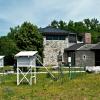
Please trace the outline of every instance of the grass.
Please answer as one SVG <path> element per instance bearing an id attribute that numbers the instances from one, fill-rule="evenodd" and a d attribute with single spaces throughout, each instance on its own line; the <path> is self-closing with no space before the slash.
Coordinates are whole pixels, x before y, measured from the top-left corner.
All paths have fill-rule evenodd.
<path id="1" fill-rule="evenodd" d="M 0 68 L 0 73 L 4 72 L 11 71 L 13 70 L 13 66 L 5 66 Z"/>
<path id="2" fill-rule="evenodd" d="M 0 100 L 100 100 L 100 74 L 95 74 L 79 73 L 74 75 L 75 77 L 71 80 L 69 79 L 68 74 L 64 74 L 63 78 L 58 79 L 60 80 L 54 81 L 46 74 L 38 74 L 37 77 L 37 82 L 36 86 L 34 83 L 32 86 L 30 86 L 27 84 L 23 83 L 18 86 L 16 84 L 16 75 L 8 75 L 0 76 L 0 77 L 2 81 L 0 84 Z M 55 75 L 56 77 L 56 74 Z"/>
<path id="3" fill-rule="evenodd" d="M 14 70 L 13 66 L 5 66 L 1 68 L 0 69 L 0 73 L 4 72 L 13 71 L 14 71 Z M 75 70 L 79 71 L 83 71 L 85 69 L 83 67 L 79 67 L 75 68 L 76 67 L 71 67 L 72 72 L 73 71 L 77 71 Z M 46 69 L 43 67 L 37 67 L 37 72 L 46 72 Z M 58 70 L 51 67 L 53 66 L 49 66 L 46 68 L 50 71 L 56 71 Z M 62 71 L 69 71 L 69 67 L 62 67 Z M 34 67 L 33 70 L 34 72 Z"/>

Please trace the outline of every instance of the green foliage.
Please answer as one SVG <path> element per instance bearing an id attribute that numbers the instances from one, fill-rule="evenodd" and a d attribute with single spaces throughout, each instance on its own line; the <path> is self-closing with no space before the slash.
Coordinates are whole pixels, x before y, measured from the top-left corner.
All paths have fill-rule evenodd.
<path id="1" fill-rule="evenodd" d="M 65 29 L 66 31 L 67 26 L 65 22 L 61 20 L 59 21 L 53 20 L 50 25 L 50 26 L 54 28 Z"/>
<path id="2" fill-rule="evenodd" d="M 62 21 L 55 21 L 57 20 L 52 21 L 50 26 L 57 28 L 59 28 L 65 30 L 66 30 L 77 33 L 78 39 L 79 40 L 81 40 L 83 38 L 84 34 L 84 33 L 89 32 L 92 34 L 92 42 L 95 43 L 100 42 L 100 25 L 99 21 L 95 18 L 91 19 L 84 19 L 83 21 L 75 22 L 71 20 L 67 23 L 61 20 Z"/>
<path id="3" fill-rule="evenodd" d="M 54 20 L 52 21 L 50 26 L 52 26 L 54 28 L 58 28 L 58 21 Z"/>
<path id="4" fill-rule="evenodd" d="M 0 55 L 5 55 L 5 65 L 10 65 L 14 64 L 14 55 L 19 52 L 19 51 L 24 50 L 30 51 L 37 50 L 42 57 L 43 45 L 43 38 L 41 33 L 39 32 L 38 27 L 28 22 L 24 22 L 21 26 L 17 26 L 13 28 L 10 28 L 10 31 L 7 36 L 3 37 L 0 38 Z"/>
<path id="5" fill-rule="evenodd" d="M 4 84 L 0 84 L 0 99 L 3 100 L 85 100 L 99 100 L 100 98 L 100 74 L 87 74 L 85 73 L 82 75 L 79 74 L 78 77 L 70 81 L 66 73 L 62 79 L 57 81 L 53 81 L 49 78 L 46 77 L 46 74 L 37 74 L 37 84 L 32 83 L 34 84 L 31 86 L 27 85 L 29 84 L 24 84 L 22 83 L 18 86 L 17 87 L 16 80 L 16 75 L 4 75 L 5 79 L 5 83 Z"/>
<path id="6" fill-rule="evenodd" d="M 5 60 L 4 58 L 5 62 L 5 65 L 10 65 L 14 63 L 14 56 L 18 50 L 18 49 L 15 43 L 12 39 L 10 39 L 7 37 L 1 37 L 0 40 L 0 55 L 5 55 Z"/>
<path id="7" fill-rule="evenodd" d="M 32 50 L 30 51 L 35 50 L 39 51 L 39 52 L 42 56 L 43 46 L 43 39 L 42 35 L 39 31 L 37 27 L 37 26 L 34 25 L 30 23 L 26 22 L 25 22 L 20 26 L 18 26 L 14 28 L 9 29 L 12 31 L 8 33 L 8 37 L 14 39 L 15 42 L 17 46 L 20 50 Z"/>

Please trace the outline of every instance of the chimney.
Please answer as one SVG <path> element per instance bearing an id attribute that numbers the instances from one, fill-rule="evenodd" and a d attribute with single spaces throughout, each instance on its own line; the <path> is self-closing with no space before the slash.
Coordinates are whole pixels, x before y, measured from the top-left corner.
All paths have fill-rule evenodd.
<path id="1" fill-rule="evenodd" d="M 84 43 L 87 44 L 91 44 L 91 33 L 85 33 L 84 39 Z"/>

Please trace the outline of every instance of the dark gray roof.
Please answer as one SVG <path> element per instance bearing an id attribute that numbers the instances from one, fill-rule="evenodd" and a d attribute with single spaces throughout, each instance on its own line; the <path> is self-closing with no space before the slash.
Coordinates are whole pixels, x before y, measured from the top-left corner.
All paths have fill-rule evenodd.
<path id="1" fill-rule="evenodd" d="M 77 49 L 78 50 L 90 50 L 98 44 L 84 44 L 84 45 Z"/>
<path id="2" fill-rule="evenodd" d="M 59 29 L 57 28 L 47 27 L 45 28 L 41 28 L 39 29 L 42 34 L 43 32 L 43 35 L 68 35 L 69 32 L 64 30 Z"/>
<path id="3" fill-rule="evenodd" d="M 90 50 L 100 50 L 100 43 L 99 43 Z"/>
<path id="4" fill-rule="evenodd" d="M 81 43 L 77 43 L 73 45 L 68 48 L 65 49 L 65 51 L 70 51 L 83 50 L 91 50 L 100 49 L 100 43 L 99 45 L 95 44 L 87 44 Z"/>
<path id="5" fill-rule="evenodd" d="M 77 43 L 73 45 L 68 48 L 65 49 L 65 51 L 74 51 L 78 49 L 79 48 L 85 44 L 82 43 Z"/>

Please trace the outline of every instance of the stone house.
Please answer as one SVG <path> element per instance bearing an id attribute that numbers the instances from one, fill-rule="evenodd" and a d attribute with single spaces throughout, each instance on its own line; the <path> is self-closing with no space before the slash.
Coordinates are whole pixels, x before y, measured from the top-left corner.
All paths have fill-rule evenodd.
<path id="1" fill-rule="evenodd" d="M 43 55 L 44 53 L 43 63 L 45 66 L 52 65 L 58 65 L 57 60 L 57 56 L 59 53 L 60 51 L 62 55 L 62 59 L 64 63 L 64 57 L 65 59 L 64 54 L 64 49 L 67 48 L 72 45 L 76 43 L 77 42 L 76 33 L 72 33 L 68 31 L 63 30 L 50 27 L 45 27 L 47 28 L 42 28 L 41 27 L 40 32 L 42 32 L 43 36 L 43 44 L 44 48 Z"/>
<path id="2" fill-rule="evenodd" d="M 61 52 L 62 58 L 62 62 L 67 65 L 68 65 L 68 57 L 71 57 L 71 66 L 100 66 L 100 43 L 96 44 L 91 44 L 91 35 L 90 33 L 86 33 L 84 34 L 83 43 L 78 43 L 77 38 L 77 37 L 76 33 L 72 33 L 68 31 L 63 30 L 50 27 L 45 27 L 47 28 L 41 28 L 40 31 L 43 35 L 43 44 L 44 48 L 43 55 L 44 53 L 43 63 L 45 66 L 52 65 L 58 65 L 57 58 L 57 57 L 59 53 L 60 52 Z"/>

